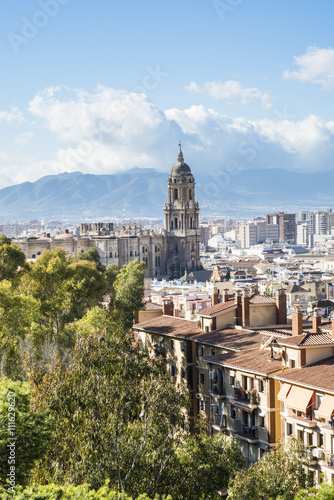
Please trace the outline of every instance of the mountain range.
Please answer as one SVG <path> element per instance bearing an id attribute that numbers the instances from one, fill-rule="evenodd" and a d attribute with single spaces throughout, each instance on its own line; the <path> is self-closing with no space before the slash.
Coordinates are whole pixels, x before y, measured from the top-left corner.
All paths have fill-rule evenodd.
<path id="1" fill-rule="evenodd" d="M 80 221 L 96 218 L 112 219 L 131 217 L 163 217 L 163 208 L 167 193 L 167 173 L 148 168 L 144 169 L 135 168 L 127 172 L 107 175 L 84 174 L 80 172 L 65 173 L 45 176 L 34 182 L 26 182 L 0 189 L 0 219 L 3 220 L 47 218 L 52 219 L 65 218 Z M 289 211 L 327 209 L 334 205 L 334 170 L 319 174 L 305 174 L 286 171 L 282 169 L 227 171 L 209 174 L 203 171 L 195 174 L 196 182 L 196 196 L 200 204 L 201 215 L 214 216 L 223 215 L 242 219 L 278 210 Z"/>

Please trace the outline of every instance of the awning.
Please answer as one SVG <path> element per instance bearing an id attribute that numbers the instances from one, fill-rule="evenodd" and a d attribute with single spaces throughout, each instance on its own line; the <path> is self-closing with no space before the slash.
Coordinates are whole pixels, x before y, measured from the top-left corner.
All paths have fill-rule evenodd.
<path id="1" fill-rule="evenodd" d="M 277 396 L 277 399 L 281 401 L 284 401 L 286 398 L 289 391 L 291 387 L 291 384 L 283 383 Z"/>
<path id="2" fill-rule="evenodd" d="M 307 408 L 314 393 L 314 391 L 295 386 L 292 387 L 285 401 L 285 406 L 298 410 L 305 413 Z"/>
<path id="3" fill-rule="evenodd" d="M 325 395 L 323 399 L 317 412 L 317 416 L 320 417 L 327 419 L 331 419 L 331 416 L 334 410 L 334 397 L 329 395 Z"/>

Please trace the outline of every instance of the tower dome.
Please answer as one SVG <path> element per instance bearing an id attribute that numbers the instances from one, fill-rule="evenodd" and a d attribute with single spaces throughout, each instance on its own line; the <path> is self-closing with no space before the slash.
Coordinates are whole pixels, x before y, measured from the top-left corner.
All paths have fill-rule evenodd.
<path id="1" fill-rule="evenodd" d="M 194 179 L 192 174 L 189 165 L 184 162 L 183 151 L 182 153 L 181 146 L 181 142 L 179 145 L 180 149 L 178 155 L 177 161 L 172 168 L 171 173 L 169 179 L 170 181 L 174 180 L 175 183 L 176 179 L 179 181 L 182 179 L 183 182 L 194 182 Z"/>

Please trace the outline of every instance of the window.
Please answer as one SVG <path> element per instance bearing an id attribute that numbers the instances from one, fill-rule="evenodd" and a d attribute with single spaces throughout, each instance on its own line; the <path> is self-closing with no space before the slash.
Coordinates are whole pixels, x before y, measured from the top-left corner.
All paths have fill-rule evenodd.
<path id="1" fill-rule="evenodd" d="M 200 400 L 200 411 L 205 411 L 205 402 L 204 400 Z"/>
<path id="2" fill-rule="evenodd" d="M 112 252 L 110 250 L 109 257 L 112 258 Z"/>
<path id="3" fill-rule="evenodd" d="M 308 446 L 312 446 L 313 444 L 313 433 L 309 432 L 307 434 L 307 444 Z"/>
<path id="4" fill-rule="evenodd" d="M 176 189 L 174 189 L 174 199 L 177 200 L 178 198 L 178 190 Z"/>
<path id="5" fill-rule="evenodd" d="M 176 373 L 176 367 L 173 363 L 170 368 L 170 375 L 171 377 L 175 377 Z"/>
<path id="6" fill-rule="evenodd" d="M 184 379 L 186 378 L 186 371 L 183 367 L 181 370 L 181 378 Z"/>
<path id="7" fill-rule="evenodd" d="M 264 428 L 265 426 L 265 417 L 260 415 L 259 416 L 259 421 L 258 419 L 259 424 L 258 422 L 259 427 L 260 427 Z"/>
<path id="8" fill-rule="evenodd" d="M 263 379 L 259 379 L 258 382 L 258 391 L 262 393 L 264 392 L 264 383 Z"/>
<path id="9" fill-rule="evenodd" d="M 193 190 L 189 189 L 189 200 L 192 200 L 192 191 Z"/>
<path id="10" fill-rule="evenodd" d="M 36 255 L 34 254 L 32 254 L 32 259 L 35 259 L 36 257 Z"/>
<path id="11" fill-rule="evenodd" d="M 180 348 L 181 348 L 181 352 L 185 352 L 185 345 L 184 341 L 181 341 Z"/>
<path id="12" fill-rule="evenodd" d="M 293 433 L 293 425 L 291 423 L 287 423 L 286 432 L 288 436 L 291 436 Z"/>
<path id="13" fill-rule="evenodd" d="M 235 377 L 234 375 L 230 375 L 229 378 L 229 384 L 232 386 L 236 385 L 235 384 Z"/>
<path id="14" fill-rule="evenodd" d="M 130 250 L 130 257 L 132 257 L 132 250 Z"/>
<path id="15" fill-rule="evenodd" d="M 199 357 L 203 357 L 204 355 L 204 347 L 200 345 L 198 348 L 198 355 Z"/>
<path id="16" fill-rule="evenodd" d="M 315 410 L 319 409 L 321 403 L 323 398 L 323 395 L 319 394 L 316 394 Z"/>
<path id="17" fill-rule="evenodd" d="M 289 368 L 295 368 L 295 360 L 291 359 L 289 361 Z"/>
<path id="18" fill-rule="evenodd" d="M 201 372 L 199 375 L 199 382 L 200 384 L 204 385 L 205 381 L 205 377 L 204 373 Z"/>
<path id="19" fill-rule="evenodd" d="M 213 348 L 211 348 L 210 351 L 210 355 L 213 356 L 216 354 L 216 350 Z"/>
<path id="20" fill-rule="evenodd" d="M 174 341 L 172 338 L 170 341 L 170 350 L 173 351 L 174 351 Z"/>
<path id="21" fill-rule="evenodd" d="M 234 406 L 231 406 L 230 409 L 230 415 L 231 419 L 236 420 L 236 410 Z"/>

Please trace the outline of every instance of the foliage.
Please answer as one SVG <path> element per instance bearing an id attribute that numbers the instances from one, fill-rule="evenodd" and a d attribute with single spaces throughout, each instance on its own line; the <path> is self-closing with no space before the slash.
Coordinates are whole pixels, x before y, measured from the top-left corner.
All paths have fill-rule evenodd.
<path id="1" fill-rule="evenodd" d="M 273 293 L 272 295 L 272 290 L 268 287 L 267 286 L 263 294 L 263 295 L 267 297 L 272 297 Z"/>
<path id="2" fill-rule="evenodd" d="M 230 269 L 228 269 L 225 277 L 225 281 L 229 281 L 231 276 Z"/>
<path id="3" fill-rule="evenodd" d="M 134 311 L 138 311 L 144 307 L 143 299 L 144 297 L 144 278 L 146 270 L 145 262 L 138 262 L 134 260 L 127 265 L 122 267 L 117 275 L 114 283 L 115 297 L 115 305 L 117 310 L 121 312 L 122 321 L 124 328 L 130 330 L 133 324 L 134 316 Z"/>
<path id="4" fill-rule="evenodd" d="M 24 278 L 21 287 L 26 290 L 28 294 L 38 301 L 40 305 L 40 313 L 39 322 L 42 339 L 53 340 L 57 341 L 63 326 L 67 323 L 82 317 L 89 307 L 93 307 L 100 302 L 106 289 L 106 284 L 103 274 L 97 270 L 95 262 L 89 261 L 83 261 L 79 260 L 72 262 L 67 258 L 66 252 L 60 249 L 43 252 L 40 258 L 31 266 L 30 271 Z"/>
<path id="5" fill-rule="evenodd" d="M 132 496 L 112 490 L 106 485 L 97 490 L 98 491 L 90 489 L 89 485 L 85 484 L 77 486 L 67 485 L 69 486 L 60 486 L 53 484 L 46 485 L 30 486 L 25 489 L 18 487 L 15 492 L 15 494 L 9 497 L 15 500 L 59 500 L 60 498 L 64 500 L 135 500 Z M 8 500 L 8 495 L 4 490 L 0 491 L 0 500 Z M 167 497 L 156 495 L 153 500 L 173 500 L 170 496 Z M 149 497 L 145 494 L 136 497 L 137 500 L 149 500 Z"/>
<path id="6" fill-rule="evenodd" d="M 0 282 L 0 340 L 1 376 L 4 372 L 8 375 L 17 375 L 20 371 L 20 355 L 19 351 L 20 341 L 26 337 L 31 330 L 32 323 L 37 320 L 39 313 L 39 305 L 37 301 L 31 297 L 28 297 L 22 293 L 9 281 L 4 280 Z"/>
<path id="7" fill-rule="evenodd" d="M 261 500 L 276 499 L 279 497 L 283 500 L 292 500 L 298 489 L 311 486 L 310 482 L 311 480 L 307 470 L 307 460 L 306 449 L 300 441 L 291 438 L 284 449 L 281 443 L 274 449 L 265 454 L 260 461 L 255 464 L 250 466 L 247 471 L 239 472 L 231 483 L 229 490 L 229 499 L 234 500 Z"/>
<path id="8" fill-rule="evenodd" d="M 30 473 L 36 461 L 42 457 L 45 453 L 50 436 L 50 426 L 46 413 L 42 412 L 30 412 L 30 394 L 28 385 L 24 383 L 15 382 L 3 377 L 0 382 L 0 486 L 9 488 L 9 473 L 15 471 L 15 484 L 25 485 L 29 479 Z"/>
<path id="9" fill-rule="evenodd" d="M 299 490 L 293 500 L 334 500 L 334 485 L 332 484 L 331 486 L 323 482 L 319 488 L 311 488 L 308 490 L 302 489 L 304 490 Z"/>
<path id="10" fill-rule="evenodd" d="M 246 464 L 244 459 L 235 440 L 227 438 L 220 434 L 211 437 L 203 433 L 189 438 L 180 446 L 177 452 L 177 459 L 172 472 L 171 470 L 170 492 L 175 499 L 181 499 L 188 498 L 194 500 L 222 499 L 219 491 L 226 490 L 231 479 L 237 471 L 243 468 Z"/>
<path id="11" fill-rule="evenodd" d="M 22 250 L 16 245 L 12 244 L 10 238 L 8 238 L 2 234 L 0 236 L 0 281 L 5 280 L 16 281 L 20 276 L 20 275 L 26 267 L 26 261 L 25 256 Z"/>
<path id="12" fill-rule="evenodd" d="M 135 495 L 145 492 L 149 495 L 158 492 L 165 493 L 164 472 L 175 452 L 175 448 L 184 434 L 185 416 L 181 409 L 187 406 L 186 396 L 171 384 L 162 365 L 135 347 L 132 336 L 112 329 L 107 320 L 101 330 L 89 333 L 88 318 L 83 334 L 78 330 L 77 342 L 71 356 L 71 363 L 65 371 L 61 364 L 44 378 L 42 384 L 34 388 L 36 408 L 50 411 L 53 417 L 53 437 L 50 450 L 46 458 L 36 470 L 36 481 L 78 484 L 88 481 L 95 489 L 101 487 L 108 478 L 113 488 Z M 95 328 L 99 323 L 95 316 Z"/>
<path id="13" fill-rule="evenodd" d="M 74 255 L 69 257 L 69 261 L 71 262 L 82 261 L 90 261 L 95 263 L 96 265 L 97 270 L 103 273 L 106 271 L 105 266 L 102 264 L 99 252 L 97 248 L 95 247 L 91 247 L 93 248 L 88 248 L 87 250 L 83 251 L 79 254 Z"/>

